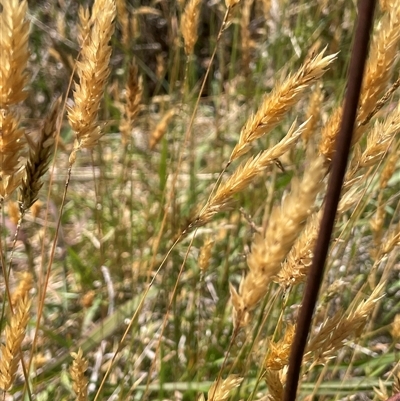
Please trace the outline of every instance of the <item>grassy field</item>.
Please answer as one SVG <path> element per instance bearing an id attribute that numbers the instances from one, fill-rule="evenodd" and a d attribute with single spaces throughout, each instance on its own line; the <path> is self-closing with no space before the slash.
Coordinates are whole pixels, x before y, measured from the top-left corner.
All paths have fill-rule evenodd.
<path id="1" fill-rule="evenodd" d="M 265 0 L 139 0 L 52 1 L 0 0 L 0 155 L 1 263 L 0 284 L 1 318 L 0 396 L 2 400 L 282 400 L 297 318 L 324 207 L 324 199 L 342 113 L 348 65 L 357 13 L 356 2 Z M 400 44 L 400 0 L 381 0 L 377 7 L 351 152 L 323 281 L 304 358 L 298 400 L 385 400 L 400 391 L 400 160 L 399 52 Z"/>

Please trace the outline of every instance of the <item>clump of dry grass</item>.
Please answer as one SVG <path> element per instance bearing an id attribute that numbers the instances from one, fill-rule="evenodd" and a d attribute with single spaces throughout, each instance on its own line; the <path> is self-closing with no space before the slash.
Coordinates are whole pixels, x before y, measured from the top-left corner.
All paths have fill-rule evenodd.
<path id="1" fill-rule="evenodd" d="M 29 320 L 29 311 L 31 303 L 26 294 L 26 295 L 18 300 L 14 312 L 11 317 L 9 324 L 8 323 L 5 329 L 5 344 L 1 346 L 0 373 L 0 388 L 7 392 L 13 384 L 21 356 L 21 345 L 24 338 L 27 324 Z"/>
<path id="2" fill-rule="evenodd" d="M 39 133 L 37 140 L 31 138 L 27 136 L 27 140 L 29 147 L 29 154 L 25 169 L 25 175 L 21 183 L 19 199 L 20 210 L 22 215 L 28 210 L 37 199 L 38 194 L 43 184 L 42 179 L 48 168 L 48 165 L 55 146 L 55 139 L 57 132 L 57 122 L 60 116 L 61 107 L 62 103 L 60 97 L 57 101 L 55 101 L 49 114 L 45 120 L 42 128 Z"/>
<path id="3" fill-rule="evenodd" d="M 70 372 L 71 378 L 73 382 L 73 391 L 75 392 L 77 401 L 85 401 L 88 399 L 87 390 L 88 384 L 88 380 L 85 376 L 85 373 L 88 367 L 88 361 L 83 357 L 83 353 L 82 349 L 78 349 L 78 353 L 71 353 L 72 358 L 74 359 L 71 367 L 70 368 Z"/>
<path id="4" fill-rule="evenodd" d="M 239 327 L 248 323 L 249 314 L 263 297 L 268 285 L 281 268 L 281 264 L 293 245 L 303 228 L 307 218 L 313 211 L 315 199 L 318 193 L 322 188 L 322 182 L 326 172 L 323 166 L 324 162 L 323 158 L 317 156 L 306 168 L 302 181 L 293 180 L 291 193 L 285 198 L 281 206 L 274 208 L 269 219 L 268 225 L 264 234 L 255 234 L 250 253 L 247 258 L 249 272 L 241 282 L 238 293 L 231 284 L 231 293 L 234 312 L 234 324 Z"/>
<path id="5" fill-rule="evenodd" d="M 322 77 L 328 67 L 336 59 L 336 54 L 330 55 L 324 57 L 325 49 L 320 52 L 320 53 L 309 58 L 305 62 L 295 74 L 289 76 L 284 80 L 279 82 L 272 92 L 265 97 L 257 112 L 248 119 L 241 131 L 239 140 L 232 152 L 230 158 L 231 162 L 248 151 L 252 142 L 266 134 L 282 121 L 283 118 L 290 108 L 298 102 L 305 90 Z"/>
<path id="6" fill-rule="evenodd" d="M 208 392 L 208 401 L 227 401 L 230 397 L 232 391 L 240 385 L 243 379 L 237 375 L 230 374 L 226 379 L 218 379 L 210 388 Z M 201 401 L 205 401 L 204 394 L 201 394 L 198 400 Z"/>
<path id="7" fill-rule="evenodd" d="M 182 15 L 181 20 L 181 30 L 184 41 L 184 45 L 185 53 L 189 56 L 193 54 L 195 44 L 198 38 L 198 27 L 200 11 L 201 1 L 199 0 L 189 0 Z"/>
<path id="8" fill-rule="evenodd" d="M 81 11 L 79 15 L 80 17 L 81 32 L 80 39 L 82 48 L 81 53 L 81 59 L 77 63 L 77 74 L 79 78 L 79 83 L 75 83 L 74 96 L 74 105 L 68 108 L 68 117 L 70 124 L 76 135 L 73 152 L 70 159 L 71 163 L 74 162 L 76 152 L 81 149 L 92 149 L 95 145 L 102 134 L 101 130 L 98 124 L 97 117 L 103 95 L 106 82 L 110 72 L 109 65 L 112 49 L 109 43 L 114 30 L 114 21 L 116 14 L 116 7 L 114 1 L 110 0 L 96 0 L 93 6 L 91 18 L 88 21 L 88 13 Z"/>

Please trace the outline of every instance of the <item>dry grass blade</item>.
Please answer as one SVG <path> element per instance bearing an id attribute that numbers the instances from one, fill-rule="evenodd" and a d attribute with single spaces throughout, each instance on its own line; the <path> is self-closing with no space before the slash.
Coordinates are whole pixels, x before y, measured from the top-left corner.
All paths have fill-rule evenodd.
<path id="1" fill-rule="evenodd" d="M 273 209 L 264 235 L 256 233 L 247 262 L 250 271 L 241 282 L 238 293 L 231 285 L 231 293 L 234 310 L 234 318 L 236 326 L 242 326 L 247 324 L 249 319 L 249 313 L 264 296 L 267 286 L 279 271 L 283 261 L 302 229 L 308 216 L 313 212 L 313 207 L 316 197 L 322 186 L 322 181 L 325 175 L 324 162 L 323 157 L 318 157 L 310 163 L 306 169 L 301 183 L 294 181 L 292 185 L 292 190 L 280 206 Z"/>
<path id="2" fill-rule="evenodd" d="M 0 388 L 6 391 L 10 389 L 13 384 L 20 358 L 20 348 L 25 335 L 26 328 L 29 318 L 29 311 L 31 303 L 27 296 L 19 299 L 16 306 L 15 311 L 5 329 L 5 344 L 1 346 L 0 373 Z"/>
<path id="3" fill-rule="evenodd" d="M 44 123 L 42 128 L 39 133 L 39 138 L 35 141 L 27 136 L 27 141 L 29 145 L 29 154 L 25 169 L 25 176 L 22 181 L 20 189 L 19 203 L 21 213 L 24 214 L 26 210 L 28 210 L 37 199 L 38 194 L 43 184 L 41 179 L 47 170 L 51 155 L 54 151 L 55 139 L 57 132 L 57 122 L 60 115 L 61 105 L 61 98 L 59 98 L 53 105 L 51 110 Z"/>
<path id="4" fill-rule="evenodd" d="M 328 67 L 336 58 L 336 54 L 331 55 L 324 57 L 325 48 L 317 55 L 308 59 L 295 74 L 290 76 L 282 82 L 268 95 L 264 99 L 262 104 L 256 113 L 249 118 L 242 129 L 239 140 L 230 157 L 231 162 L 248 151 L 251 142 L 261 137 L 270 131 L 280 122 L 291 107 L 297 103 L 305 89 L 309 87 L 322 76 Z"/>
<path id="5" fill-rule="evenodd" d="M 112 35 L 114 31 L 114 21 L 116 13 L 116 9 L 114 1 L 110 0 L 96 0 L 93 6 L 91 21 L 89 23 L 86 17 L 81 23 L 81 32 L 87 32 L 88 37 L 85 41 L 82 33 L 81 38 L 82 42 L 81 60 L 77 62 L 77 73 L 79 77 L 79 84 L 75 83 L 74 96 L 74 105 L 68 109 L 68 117 L 72 128 L 76 135 L 76 139 L 74 147 L 74 151 L 85 148 L 89 149 L 93 148 L 102 134 L 97 121 L 97 117 L 106 82 L 110 72 L 109 63 L 112 50 L 109 44 Z M 82 12 L 81 15 L 88 15 Z M 72 156 L 71 161 L 75 160 Z"/>

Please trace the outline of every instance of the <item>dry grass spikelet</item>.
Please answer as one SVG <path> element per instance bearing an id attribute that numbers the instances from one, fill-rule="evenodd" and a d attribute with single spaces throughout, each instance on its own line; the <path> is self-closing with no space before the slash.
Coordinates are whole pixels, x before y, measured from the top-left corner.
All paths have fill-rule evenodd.
<path id="1" fill-rule="evenodd" d="M 197 218 L 191 224 L 191 228 L 197 227 L 206 224 L 216 214 L 229 208 L 230 202 L 234 195 L 246 189 L 253 180 L 269 166 L 291 148 L 296 142 L 305 128 L 307 121 L 295 129 L 296 125 L 296 120 L 290 128 L 287 134 L 278 144 L 271 148 L 262 152 L 256 156 L 249 159 L 238 167 L 227 181 L 220 186 L 211 198 L 198 214 Z"/>
<path id="2" fill-rule="evenodd" d="M 241 282 L 238 294 L 232 286 L 231 293 L 234 309 L 234 318 L 236 326 L 242 326 L 248 324 L 249 314 L 263 297 L 266 292 L 267 286 L 280 270 L 281 264 L 292 247 L 296 239 L 303 228 L 308 217 L 313 211 L 315 199 L 322 187 L 322 183 L 326 170 L 323 166 L 325 160 L 321 157 L 316 157 L 306 168 L 302 181 L 292 180 L 292 191 L 284 200 L 281 205 L 273 209 L 264 235 L 257 233 L 254 238 L 250 253 L 247 259 L 249 272 Z"/>
<path id="3" fill-rule="evenodd" d="M 7 203 L 7 208 L 8 216 L 12 223 L 16 225 L 18 224 L 20 217 L 20 213 L 18 203 L 10 200 Z"/>
<path id="4" fill-rule="evenodd" d="M 342 115 L 342 107 L 337 107 L 332 113 L 328 120 L 324 126 L 321 133 L 321 139 L 319 147 L 319 151 L 326 159 L 329 164 L 333 157 L 334 150 L 335 144 L 336 139 L 339 132 Z"/>
<path id="5" fill-rule="evenodd" d="M 264 364 L 265 368 L 271 370 L 280 370 L 287 366 L 289 362 L 290 349 L 292 344 L 295 332 L 295 325 L 288 325 L 286 329 L 285 333 L 282 339 L 277 342 L 269 341 L 268 346 L 268 353 L 265 359 Z"/>
<path id="6" fill-rule="evenodd" d="M 382 247 L 383 227 L 386 214 L 383 196 L 384 190 L 387 186 L 390 178 L 391 178 L 396 168 L 396 164 L 399 157 L 396 150 L 390 154 L 382 171 L 379 177 L 379 189 L 380 189 L 378 197 L 376 211 L 370 221 L 370 225 L 373 237 L 374 248 L 370 252 L 373 257 L 376 258 L 379 256 L 378 250 Z"/>
<path id="7" fill-rule="evenodd" d="M 318 333 L 311 337 L 304 356 L 304 361 L 311 362 L 312 366 L 325 363 L 329 359 L 335 357 L 337 350 L 341 348 L 345 340 L 353 336 L 357 338 L 360 336 L 363 329 L 378 300 L 383 297 L 384 282 L 376 286 L 368 298 L 357 305 L 348 312 L 339 311 L 332 317 L 327 318 L 320 327 Z"/>
<path id="8" fill-rule="evenodd" d="M 128 46 L 130 42 L 130 30 L 129 11 L 126 4 L 126 0 L 116 0 L 116 2 L 117 18 L 121 27 L 122 35 L 122 42 L 124 46 Z"/>
<path id="9" fill-rule="evenodd" d="M 246 76 L 249 72 L 250 56 L 250 51 L 254 44 L 252 42 L 251 44 L 249 25 L 250 24 L 251 8 L 255 0 L 245 0 L 241 11 L 240 24 L 240 39 L 241 45 L 242 63 Z"/>
<path id="10" fill-rule="evenodd" d="M 112 49 L 109 43 L 114 30 L 114 20 L 116 13 L 116 8 L 113 0 L 96 0 L 93 6 L 91 20 L 87 40 L 82 43 L 81 58 L 77 63 L 77 72 L 79 79 L 79 83 L 75 83 L 74 96 L 74 102 L 73 106 L 68 108 L 68 116 L 70 124 L 76 135 L 74 147 L 74 151 L 70 158 L 71 164 L 74 160 L 76 151 L 85 148 L 89 149 L 93 148 L 102 134 L 99 126 L 97 120 L 98 113 L 106 82 L 110 72 L 109 63 Z M 88 24 L 86 19 L 83 23 L 81 20 L 81 29 L 84 30 L 82 23 Z"/>
<path id="11" fill-rule="evenodd" d="M 400 393 L 400 369 L 397 367 L 394 373 L 394 380 L 392 388 L 393 395 L 394 394 Z"/>
<path id="12" fill-rule="evenodd" d="M 19 201 L 21 214 L 25 213 L 37 199 L 38 194 L 43 184 L 42 179 L 48 168 L 48 165 L 55 146 L 55 138 L 57 134 L 57 123 L 60 116 L 62 101 L 60 96 L 54 103 L 39 133 L 37 140 L 32 139 L 28 136 L 26 137 L 29 147 L 29 154 L 25 168 L 25 176 L 22 181 L 20 189 Z"/>
<path id="13" fill-rule="evenodd" d="M 358 167 L 368 167 L 375 165 L 383 159 L 395 137 L 400 135 L 400 106 L 386 118 L 384 122 L 376 122 L 367 136 L 367 142 L 365 150 L 361 154 Z"/>
<path id="14" fill-rule="evenodd" d="M 236 5 L 240 3 L 241 0 L 225 0 L 226 7 L 228 8 L 232 8 L 236 6 Z"/>
<path id="15" fill-rule="evenodd" d="M 375 387 L 373 387 L 375 393 L 379 400 L 384 401 L 388 400 L 390 396 L 389 395 L 387 387 L 381 379 L 379 379 L 379 388 Z"/>
<path id="16" fill-rule="evenodd" d="M 21 1 L 17 0 L 9 0 L 2 3 L 3 9 L 0 15 L 0 52 L 1 56 L 0 71 L 0 109 L 6 109 L 11 105 L 17 104 L 25 99 L 28 94 L 23 90 L 27 84 L 28 78 L 26 71 L 27 63 L 29 56 L 28 46 L 29 32 L 29 23 L 26 17 L 28 6 L 27 0 Z"/>
<path id="17" fill-rule="evenodd" d="M 128 72 L 128 76 L 126 84 L 126 99 L 124 107 L 124 115 L 121 121 L 120 128 L 122 136 L 122 141 L 124 145 L 128 143 L 128 139 L 131 131 L 133 127 L 133 123 L 136 117 L 139 112 L 139 108 L 142 97 L 143 89 L 143 85 L 141 77 L 139 77 L 138 70 L 136 63 L 132 62 L 129 67 Z"/>
<path id="18" fill-rule="evenodd" d="M 371 255 L 373 258 L 377 258 L 378 254 L 377 250 L 381 247 L 383 234 L 383 228 L 385 216 L 386 215 L 384 205 L 380 203 L 382 199 L 378 199 L 378 206 L 375 213 L 369 222 L 372 233 L 373 238 L 374 248 L 370 250 Z M 379 195 L 383 194 L 381 191 Z"/>
<path id="19" fill-rule="evenodd" d="M 88 362 L 83 356 L 83 352 L 81 348 L 79 348 L 78 353 L 70 353 L 74 360 L 70 368 L 70 372 L 71 378 L 73 382 L 73 389 L 76 395 L 76 401 L 85 401 L 88 399 L 87 392 L 88 380 L 85 376 L 85 373 L 88 367 Z"/>
<path id="20" fill-rule="evenodd" d="M 181 20 L 181 30 L 184 41 L 184 45 L 185 53 L 189 56 L 193 54 L 195 44 L 198 38 L 198 27 L 200 11 L 201 0 L 189 0 L 182 15 Z"/>
<path id="21" fill-rule="evenodd" d="M 308 143 L 309 139 L 315 132 L 317 128 L 318 123 L 324 96 L 322 90 L 322 85 L 318 84 L 313 91 L 310 98 L 306 114 L 306 118 L 309 119 L 309 122 L 306 129 L 303 133 L 302 138 L 305 143 Z"/>
<path id="22" fill-rule="evenodd" d="M 29 54 L 28 48 L 29 30 L 29 23 L 26 17 L 28 6 L 27 1 L 10 0 L 3 3 L 0 15 L 0 52 L 1 56 L 0 71 L 0 153 L 1 157 L 0 166 L 0 202 L 14 191 L 18 186 L 22 177 L 22 169 L 20 163 L 21 152 L 25 144 L 23 140 L 24 130 L 19 128 L 19 119 L 12 114 L 10 107 L 24 100 L 27 95 L 25 88 L 28 82 L 28 77 L 26 70 Z"/>
<path id="23" fill-rule="evenodd" d="M 396 169 L 396 165 L 398 160 L 399 160 L 399 155 L 398 151 L 394 150 L 389 156 L 379 178 L 379 188 L 382 190 L 386 188 L 390 179 L 393 175 Z"/>
<path id="24" fill-rule="evenodd" d="M 31 273 L 29 272 L 23 272 L 19 274 L 19 282 L 17 287 L 14 291 L 11 296 L 11 304 L 15 307 L 18 301 L 19 300 L 25 298 L 33 287 L 33 277 Z"/>
<path id="25" fill-rule="evenodd" d="M 400 314 L 396 314 L 393 321 L 390 333 L 394 339 L 399 340 L 400 338 Z"/>
<path id="26" fill-rule="evenodd" d="M 25 335 L 26 328 L 29 318 L 29 311 L 31 303 L 26 295 L 25 297 L 19 299 L 10 320 L 5 329 L 5 344 L 1 345 L 0 350 L 1 350 L 0 367 L 0 388 L 7 392 L 10 389 L 14 381 L 18 366 L 21 354 L 20 348 Z"/>
<path id="27" fill-rule="evenodd" d="M 312 261 L 314 246 L 318 233 L 320 218 L 320 214 L 314 214 L 308 219 L 305 227 L 301 234 L 296 241 L 287 256 L 275 280 L 277 282 L 284 288 L 298 284 L 304 281 Z"/>
<path id="28" fill-rule="evenodd" d="M 208 401 L 227 401 L 230 397 L 231 391 L 240 386 L 243 379 L 237 375 L 231 374 L 225 379 L 220 379 L 213 383 L 208 392 Z M 204 400 L 204 395 L 202 394 L 198 400 Z"/>
<path id="29" fill-rule="evenodd" d="M 207 237 L 204 242 L 204 245 L 201 247 L 198 260 L 199 267 L 200 269 L 203 273 L 207 271 L 210 261 L 211 257 L 211 253 L 214 242 L 210 237 Z"/>
<path id="30" fill-rule="evenodd" d="M 171 119 L 176 113 L 175 109 L 169 109 L 164 115 L 158 123 L 155 128 L 152 132 L 150 136 L 149 145 L 150 149 L 153 150 L 163 137 L 166 131 L 167 131 L 168 125 Z"/>
<path id="31" fill-rule="evenodd" d="M 380 250 L 377 258 L 378 260 L 391 252 L 392 252 L 395 247 L 400 246 L 400 221 L 398 224 L 394 225 L 394 227 L 387 234 L 385 238 L 382 242 Z"/>
<path id="32" fill-rule="evenodd" d="M 283 399 L 283 391 L 284 389 L 282 381 L 282 377 L 283 373 L 281 371 L 273 370 L 267 370 L 264 374 L 263 376 L 266 383 L 268 387 L 269 393 L 269 398 L 267 398 L 271 401 L 282 401 Z"/>
<path id="33" fill-rule="evenodd" d="M 400 3 L 396 1 L 380 21 L 377 31 L 372 40 L 371 49 L 364 76 L 360 100 L 360 110 L 357 118 L 358 122 L 362 122 L 374 108 L 382 93 L 385 89 L 392 75 L 392 68 L 397 59 L 398 46 L 400 41 Z M 355 131 L 353 141 L 357 142 L 365 130 L 365 126 L 359 126 Z"/>
<path id="34" fill-rule="evenodd" d="M 3 110 L 0 110 L 0 130 L 1 134 L 0 139 L 0 155 L 1 159 L 0 168 L 0 202 L 11 194 L 19 185 L 21 181 L 23 173 L 23 168 L 20 163 L 21 153 L 24 148 L 25 144 L 23 139 L 24 135 L 24 130 L 18 127 L 19 121 L 11 114 Z"/>
<path id="35" fill-rule="evenodd" d="M 272 92 L 265 97 L 262 104 L 256 113 L 247 120 L 241 131 L 239 140 L 230 157 L 231 162 L 248 151 L 251 143 L 255 140 L 260 138 L 274 128 L 280 122 L 291 107 L 299 101 L 305 89 L 309 87 L 323 75 L 328 67 L 336 59 L 336 54 L 331 55 L 324 57 L 325 48 L 320 53 L 306 60 L 305 62 L 295 74 L 289 76 L 275 87 Z"/>

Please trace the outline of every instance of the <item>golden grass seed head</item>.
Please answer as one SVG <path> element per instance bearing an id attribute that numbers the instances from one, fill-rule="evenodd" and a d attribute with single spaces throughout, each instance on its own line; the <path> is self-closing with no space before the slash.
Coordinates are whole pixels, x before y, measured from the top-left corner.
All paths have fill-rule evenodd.
<path id="1" fill-rule="evenodd" d="M 289 362 L 290 351 L 294 336 L 295 332 L 295 326 L 291 325 L 288 325 L 284 334 L 283 338 L 277 342 L 269 341 L 268 346 L 268 352 L 264 362 L 265 369 L 276 370 L 280 370 L 287 366 Z"/>
<path id="2" fill-rule="evenodd" d="M 30 291 L 33 287 L 34 282 L 33 281 L 33 277 L 31 273 L 26 271 L 27 272 L 22 272 L 18 274 L 19 282 L 17 287 L 14 291 L 11 296 L 11 303 L 14 307 L 15 306 L 19 300 L 24 298 L 28 296 Z"/>
<path id="3" fill-rule="evenodd" d="M 198 27 L 200 12 L 201 0 L 189 0 L 182 15 L 181 20 L 181 30 L 184 41 L 184 47 L 186 55 L 189 56 L 193 54 L 195 44 L 198 38 Z"/>
<path id="4" fill-rule="evenodd" d="M 391 330 L 391 334 L 394 339 L 399 340 L 400 340 L 400 314 L 396 314 L 393 321 Z"/>
<path id="5" fill-rule="evenodd" d="M 6 391 L 12 387 L 17 371 L 18 365 L 20 358 L 20 348 L 25 335 L 26 327 L 29 320 L 29 312 L 31 303 L 27 296 L 18 299 L 14 312 L 11 317 L 10 321 L 7 325 L 5 331 L 5 344 L 1 345 L 0 372 L 0 388 Z"/>
<path id="6" fill-rule="evenodd" d="M 0 71 L 0 109 L 6 109 L 10 106 L 19 103 L 27 97 L 27 92 L 24 90 L 28 82 L 28 77 L 26 70 L 29 54 L 28 46 L 29 32 L 29 22 L 26 18 L 28 4 L 26 0 L 21 1 L 17 0 L 9 0 L 3 3 L 3 10 L 0 14 L 0 52 L 1 56 Z"/>
<path id="7" fill-rule="evenodd" d="M 329 66 L 336 58 L 337 54 L 328 55 L 324 57 L 326 47 L 318 54 L 306 60 L 296 73 L 288 76 L 285 80 L 281 80 L 275 87 L 272 92 L 265 97 L 262 104 L 254 115 L 249 117 L 241 131 L 238 143 L 233 150 L 230 157 L 231 161 L 246 153 L 249 149 L 251 142 L 262 137 L 273 129 L 283 118 L 292 106 L 294 106 L 300 99 L 305 89 L 309 87 L 320 78 L 326 71 Z"/>
<path id="8" fill-rule="evenodd" d="M 28 137 L 26 138 L 29 145 L 29 154 L 25 169 L 25 176 L 22 181 L 20 189 L 19 201 L 21 214 L 30 208 L 37 199 L 38 194 L 43 184 L 42 178 L 47 171 L 51 156 L 55 147 L 55 138 L 57 134 L 58 126 L 62 103 L 61 96 L 54 103 L 45 121 L 36 141 Z"/>
<path id="9" fill-rule="evenodd" d="M 72 387 L 76 395 L 76 401 L 85 401 L 88 399 L 87 388 L 88 384 L 88 380 L 85 376 L 85 373 L 88 367 L 88 362 L 83 356 L 83 352 L 81 348 L 79 348 L 78 353 L 71 353 L 73 360 L 72 366 L 70 368 L 70 372 L 71 378 L 73 382 L 73 386 Z"/>
<path id="10" fill-rule="evenodd" d="M 213 383 L 208 392 L 208 401 L 227 401 L 230 397 L 231 391 L 240 386 L 240 385 L 243 380 L 243 378 L 237 375 L 231 374 L 225 379 L 220 379 Z"/>
<path id="11" fill-rule="evenodd" d="M 81 60 L 77 62 L 77 73 L 79 77 L 79 84 L 75 83 L 74 98 L 74 105 L 68 108 L 68 117 L 70 124 L 76 135 L 76 139 L 74 145 L 74 154 L 78 150 L 83 148 L 92 149 L 96 144 L 102 134 L 97 121 L 97 117 L 106 82 L 110 72 L 109 65 L 112 50 L 109 44 L 112 35 L 114 31 L 114 21 L 116 14 L 116 9 L 114 1 L 110 0 L 96 0 L 93 6 L 91 20 L 92 25 L 88 33 L 88 38 L 83 45 L 81 53 Z M 75 156 L 69 158 L 73 161 Z"/>

